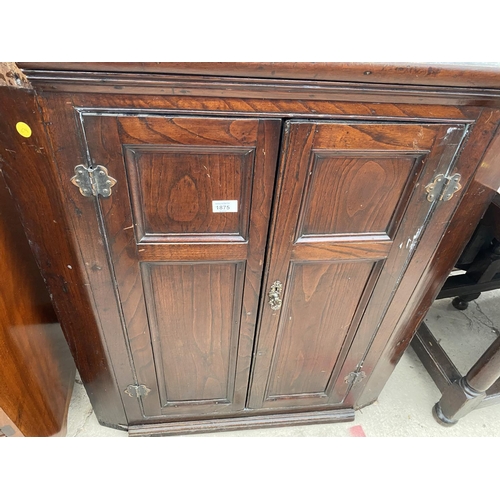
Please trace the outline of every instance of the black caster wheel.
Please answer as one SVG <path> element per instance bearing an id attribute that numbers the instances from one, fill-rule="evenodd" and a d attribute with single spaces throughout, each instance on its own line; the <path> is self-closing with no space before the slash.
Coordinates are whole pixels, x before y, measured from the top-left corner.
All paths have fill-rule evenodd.
<path id="1" fill-rule="evenodd" d="M 452 302 L 452 304 L 456 309 L 461 310 L 465 310 L 468 308 L 469 304 L 469 303 L 465 301 L 460 299 L 460 297 L 455 297 Z"/>

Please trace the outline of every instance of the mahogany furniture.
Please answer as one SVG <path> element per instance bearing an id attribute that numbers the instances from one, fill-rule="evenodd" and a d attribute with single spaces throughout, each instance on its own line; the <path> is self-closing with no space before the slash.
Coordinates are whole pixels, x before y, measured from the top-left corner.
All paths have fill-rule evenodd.
<path id="1" fill-rule="evenodd" d="M 0 125 L 7 181 L 20 206 L 26 230 L 55 304 L 68 342 L 100 423 L 128 430 L 131 435 L 150 435 L 348 420 L 354 418 L 354 410 L 375 401 L 456 259 L 438 260 L 439 243 L 449 234 L 453 214 L 477 171 L 488 168 L 484 161 L 500 122 L 500 68 L 496 66 L 415 66 L 312 63 L 193 64 L 18 63 L 14 81 L 0 101 L 10 114 Z M 455 235 L 455 246 L 466 245 L 467 228 Z M 32 129 L 28 138 L 15 130 L 20 121 Z M 473 228 L 483 212 L 468 215 Z"/>
<path id="2" fill-rule="evenodd" d="M 75 376 L 75 365 L 50 301 L 49 295 L 45 287 L 28 244 L 11 196 L 0 172 L 0 378 L 0 436 L 62 436 L 66 434 L 67 413 Z"/>

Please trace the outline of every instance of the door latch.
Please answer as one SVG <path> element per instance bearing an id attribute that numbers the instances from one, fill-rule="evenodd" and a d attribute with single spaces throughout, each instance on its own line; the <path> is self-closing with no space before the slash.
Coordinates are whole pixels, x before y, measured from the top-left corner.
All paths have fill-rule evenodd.
<path id="1" fill-rule="evenodd" d="M 116 179 L 109 176 L 108 171 L 105 167 L 100 165 L 89 167 L 87 167 L 82 164 L 76 166 L 74 170 L 75 174 L 70 180 L 73 184 L 79 188 L 81 194 L 87 197 L 100 195 L 103 197 L 109 197 L 112 192 L 111 188 L 117 183 Z"/>

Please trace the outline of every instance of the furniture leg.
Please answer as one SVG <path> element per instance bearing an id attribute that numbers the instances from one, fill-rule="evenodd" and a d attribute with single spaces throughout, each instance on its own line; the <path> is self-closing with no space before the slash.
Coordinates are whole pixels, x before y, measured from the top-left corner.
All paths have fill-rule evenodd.
<path id="1" fill-rule="evenodd" d="M 480 405 L 486 396 L 486 392 L 497 380 L 500 376 L 500 336 L 491 345 L 468 372 L 466 376 L 461 378 L 452 384 L 444 391 L 440 400 L 433 408 L 433 415 L 439 423 L 445 426 L 450 426 L 456 424 L 458 420 Z"/>
<path id="2" fill-rule="evenodd" d="M 454 298 L 452 302 L 452 304 L 456 309 L 460 310 L 464 310 L 468 308 L 469 302 L 470 302 L 477 299 L 481 294 L 479 291 L 478 293 L 474 293 L 465 295 L 461 295 Z"/>

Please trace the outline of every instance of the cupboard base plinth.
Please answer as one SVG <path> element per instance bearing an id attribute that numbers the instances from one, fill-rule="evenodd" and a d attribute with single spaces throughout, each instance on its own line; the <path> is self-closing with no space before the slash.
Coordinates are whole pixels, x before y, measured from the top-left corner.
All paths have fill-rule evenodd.
<path id="1" fill-rule="evenodd" d="M 331 423 L 353 421 L 355 417 L 353 408 L 345 408 L 334 410 L 253 416 L 247 416 L 190 421 L 134 425 L 129 426 L 128 432 L 130 437 L 147 436 L 157 436 L 189 434 L 262 428 Z"/>

